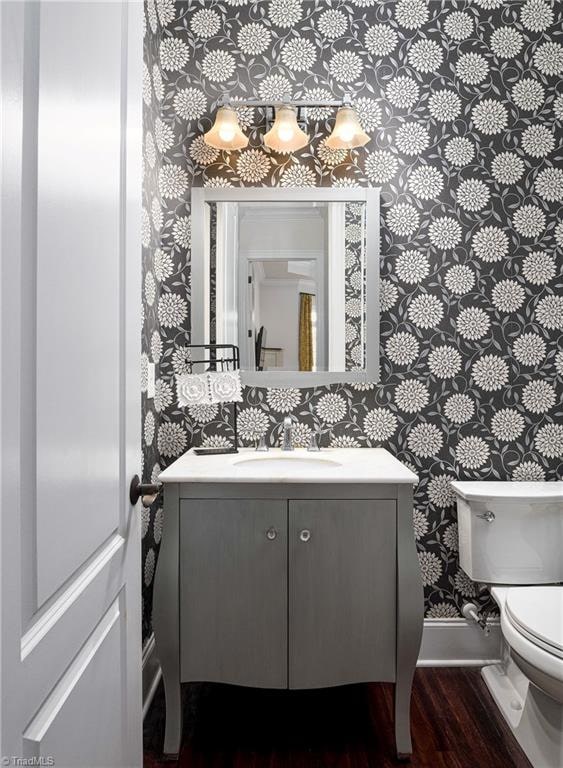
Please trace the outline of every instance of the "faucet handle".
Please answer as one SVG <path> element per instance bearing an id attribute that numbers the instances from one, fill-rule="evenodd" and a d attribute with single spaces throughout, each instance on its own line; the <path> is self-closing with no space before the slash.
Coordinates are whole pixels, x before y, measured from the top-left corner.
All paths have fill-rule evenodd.
<path id="1" fill-rule="evenodd" d="M 260 452 L 266 452 L 270 449 L 266 442 L 266 438 L 265 434 L 262 434 L 258 439 L 256 442 L 255 451 Z"/>
<path id="2" fill-rule="evenodd" d="M 320 452 L 320 432 L 313 432 L 310 437 L 309 444 L 307 450 L 310 452 Z"/>

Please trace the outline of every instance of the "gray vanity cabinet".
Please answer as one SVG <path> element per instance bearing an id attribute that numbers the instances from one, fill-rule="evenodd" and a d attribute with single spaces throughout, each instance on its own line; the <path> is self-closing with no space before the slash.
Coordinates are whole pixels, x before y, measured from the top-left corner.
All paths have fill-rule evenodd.
<path id="1" fill-rule="evenodd" d="M 180 503 L 180 673 L 182 681 L 201 680 L 271 688 L 317 688 L 370 680 L 393 681 L 395 672 L 395 502 L 382 500 L 332 500 L 192 499 Z"/>
<path id="2" fill-rule="evenodd" d="M 219 682 L 258 687 L 304 689 L 362 682 L 393 682 L 395 689 L 395 731 L 398 754 L 407 756 L 411 750 L 409 710 L 412 680 L 422 632 L 422 589 L 412 526 L 412 483 L 228 483 L 168 481 L 165 488 L 164 529 L 155 582 L 153 614 L 157 654 L 162 668 L 166 698 L 166 726 L 164 752 L 171 755 L 179 751 L 182 728 L 181 682 Z"/>
<path id="3" fill-rule="evenodd" d="M 234 499 L 203 500 L 181 501 L 180 528 L 180 652 L 182 681 L 215 681 L 258 687 L 287 688 L 287 502 L 278 500 Z"/>
<path id="4" fill-rule="evenodd" d="M 316 688 L 370 680 L 393 681 L 395 673 L 396 594 L 395 590 L 396 542 L 395 502 L 384 500 L 307 500 L 289 500 L 289 659 L 288 682 L 290 688 Z"/>

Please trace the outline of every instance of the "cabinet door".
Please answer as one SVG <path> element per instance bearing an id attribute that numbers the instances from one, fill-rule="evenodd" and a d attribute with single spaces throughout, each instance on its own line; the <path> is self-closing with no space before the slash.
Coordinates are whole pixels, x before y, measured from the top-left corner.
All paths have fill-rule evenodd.
<path id="1" fill-rule="evenodd" d="M 180 643 L 182 680 L 220 682 L 261 687 L 287 688 L 287 502 L 271 500 L 189 500 L 181 501 L 180 534 Z"/>
<path id="2" fill-rule="evenodd" d="M 396 574 L 396 505 L 394 501 L 380 500 L 301 500 L 289 502 L 289 688 L 311 688 L 365 681 L 393 681 L 395 677 Z"/>

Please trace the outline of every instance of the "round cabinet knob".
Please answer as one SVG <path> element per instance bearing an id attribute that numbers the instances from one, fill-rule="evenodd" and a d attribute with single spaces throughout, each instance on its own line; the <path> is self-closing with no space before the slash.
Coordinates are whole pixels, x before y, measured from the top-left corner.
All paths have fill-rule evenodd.
<path id="1" fill-rule="evenodd" d="M 271 527 L 271 528 L 267 530 L 266 535 L 269 540 L 275 540 L 277 536 L 277 532 L 275 528 Z"/>
<path id="2" fill-rule="evenodd" d="M 300 532 L 300 537 L 301 541 L 305 542 L 309 541 L 311 536 L 311 532 L 307 529 L 305 529 Z"/>

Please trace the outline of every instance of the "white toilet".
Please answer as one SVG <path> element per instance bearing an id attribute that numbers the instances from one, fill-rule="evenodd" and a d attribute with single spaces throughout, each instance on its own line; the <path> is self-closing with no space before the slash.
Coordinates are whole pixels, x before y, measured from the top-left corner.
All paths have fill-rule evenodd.
<path id="1" fill-rule="evenodd" d="M 483 667 L 482 675 L 499 708 L 534 768 L 563 768 L 563 482 L 522 482 L 456 481 L 451 484 L 457 495 L 460 565 L 472 580 L 488 585 L 499 607 L 503 642 L 502 664 Z"/>

